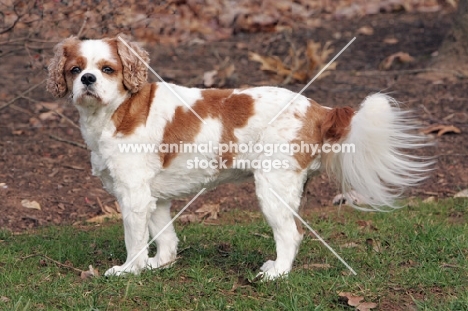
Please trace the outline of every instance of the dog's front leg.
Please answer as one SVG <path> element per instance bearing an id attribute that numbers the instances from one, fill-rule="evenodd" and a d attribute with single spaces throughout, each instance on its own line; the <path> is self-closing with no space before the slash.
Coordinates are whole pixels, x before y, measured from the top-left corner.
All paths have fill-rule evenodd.
<path id="1" fill-rule="evenodd" d="M 125 263 L 120 266 L 114 266 L 105 273 L 106 276 L 113 275 L 119 275 L 129 273 L 138 274 L 141 270 L 145 268 L 148 263 L 148 242 L 149 236 L 148 227 L 149 217 L 152 211 L 156 208 L 155 203 L 155 199 L 151 197 L 149 186 L 145 184 L 131 187 L 125 186 L 115 187 L 116 192 L 121 208 L 124 226 L 125 242 L 127 253 L 127 258 Z"/>

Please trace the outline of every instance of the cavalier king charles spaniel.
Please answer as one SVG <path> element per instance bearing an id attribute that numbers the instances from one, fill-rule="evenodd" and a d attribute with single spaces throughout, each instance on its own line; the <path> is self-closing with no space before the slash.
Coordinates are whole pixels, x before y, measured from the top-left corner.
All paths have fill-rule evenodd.
<path id="1" fill-rule="evenodd" d="M 56 97 L 70 96 L 72 102 L 79 112 L 81 132 L 91 153 L 92 173 L 101 179 L 104 187 L 117 198 L 121 208 L 124 227 L 127 262 L 121 266 L 113 266 L 105 275 L 136 274 L 143 270 L 164 267 L 176 260 L 178 239 L 171 221 L 170 208 L 172 200 L 194 194 L 205 188 L 212 188 L 223 183 L 253 180 L 261 209 L 273 232 L 276 245 L 276 260 L 270 260 L 261 266 L 259 276 L 267 280 L 286 275 L 291 269 L 303 235 L 302 227 L 294 211 L 298 212 L 307 182 L 317 171 L 324 170 L 335 178 L 344 192 L 358 193 L 362 206 L 353 206 L 365 210 L 379 210 L 397 207 L 395 201 L 406 187 L 415 185 L 425 177 L 429 163 L 411 155 L 411 150 L 425 145 L 418 134 L 412 134 L 416 128 L 405 112 L 399 109 L 395 100 L 386 95 L 376 94 L 366 97 L 357 112 L 348 107 L 330 108 L 320 105 L 311 99 L 283 88 L 273 87 L 257 87 L 237 89 L 208 89 L 190 88 L 162 82 L 152 83 L 147 82 L 149 57 L 147 52 L 134 43 L 127 43 L 117 38 L 86 40 L 70 37 L 58 44 L 54 50 L 55 54 L 50 63 L 47 90 Z M 147 244 L 150 236 L 156 237 L 157 253 L 153 258 L 148 256 Z M 121 149 L 130 145 L 156 147 L 156 151 L 151 149 Z M 343 146 L 353 147 L 343 153 Z M 191 152 L 184 152 L 187 145 Z"/>

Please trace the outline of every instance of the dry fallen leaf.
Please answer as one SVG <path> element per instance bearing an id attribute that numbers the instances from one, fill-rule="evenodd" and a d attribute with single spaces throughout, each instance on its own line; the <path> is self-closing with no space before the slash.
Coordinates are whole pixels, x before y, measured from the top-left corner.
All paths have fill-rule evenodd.
<path id="1" fill-rule="evenodd" d="M 316 70 L 319 71 L 327 64 L 327 60 L 331 53 L 333 53 L 334 49 L 330 47 L 332 41 L 327 41 L 322 48 L 321 44 L 313 41 L 308 41 L 307 46 L 306 54 L 308 58 L 309 64 L 309 71 L 312 72 Z M 333 62 L 327 69 L 330 70 L 335 70 L 337 62 Z"/>
<path id="2" fill-rule="evenodd" d="M 373 250 L 378 253 L 381 253 L 382 251 L 382 246 L 380 242 L 375 240 L 371 238 L 367 238 L 366 241 L 367 246 Z"/>
<path id="3" fill-rule="evenodd" d="M 186 215 L 181 215 L 178 219 L 178 220 L 181 224 L 185 224 L 198 223 L 200 222 L 200 218 L 196 215 L 192 214 L 184 214 Z"/>
<path id="4" fill-rule="evenodd" d="M 119 212 L 114 209 L 113 208 L 108 206 L 109 205 L 104 205 L 103 208 L 107 215 L 108 214 L 119 214 Z"/>
<path id="5" fill-rule="evenodd" d="M 280 76 L 285 77 L 289 76 L 292 72 L 277 56 L 262 56 L 258 54 L 253 52 L 249 52 L 249 60 L 261 63 L 260 69 L 266 71 L 270 71 Z M 303 81 L 303 76 L 298 77 L 296 74 L 295 79 L 299 78 Z"/>
<path id="6" fill-rule="evenodd" d="M 360 302 L 365 298 L 360 296 L 355 296 L 352 294 L 348 292 L 340 292 L 338 295 L 344 299 L 350 307 L 351 306 L 356 307 L 356 310 L 363 311 L 369 311 L 369 310 L 377 307 L 377 303 L 364 302 Z"/>
<path id="7" fill-rule="evenodd" d="M 379 230 L 373 225 L 373 224 L 371 220 L 365 221 L 367 220 L 359 220 L 355 223 L 362 229 L 369 229 L 375 231 Z"/>
<path id="8" fill-rule="evenodd" d="M 85 222 L 88 223 L 96 224 L 100 224 L 110 220 L 117 220 L 122 218 L 122 215 L 120 214 L 105 214 L 103 215 L 99 215 L 86 220 Z M 74 223 L 74 225 L 82 223 L 80 222 L 76 222 L 78 223 Z"/>
<path id="9" fill-rule="evenodd" d="M 5 303 L 9 302 L 10 300 L 11 299 L 5 296 L 1 296 L 0 298 L 0 302 L 1 301 Z"/>
<path id="10" fill-rule="evenodd" d="M 339 246 L 342 248 L 352 248 L 359 247 L 359 245 L 358 244 L 353 242 L 348 242 L 350 243 L 346 243 Z"/>
<path id="11" fill-rule="evenodd" d="M 58 115 L 53 111 L 48 111 L 39 114 L 39 118 L 41 121 L 54 120 L 58 119 Z"/>
<path id="12" fill-rule="evenodd" d="M 368 26 L 364 26 L 360 28 L 359 28 L 357 32 L 359 34 L 365 35 L 369 36 L 374 34 L 374 29 L 372 27 Z"/>
<path id="13" fill-rule="evenodd" d="M 45 108 L 47 110 L 54 110 L 61 109 L 58 103 L 48 102 L 40 102 L 35 104 L 35 111 L 38 112 Z"/>
<path id="14" fill-rule="evenodd" d="M 89 270 L 87 271 L 82 271 L 81 274 L 81 279 L 84 280 L 94 277 L 98 277 L 99 275 L 98 269 L 93 268 L 92 265 L 89 265 Z"/>
<path id="15" fill-rule="evenodd" d="M 381 70 L 389 70 L 395 61 L 398 61 L 402 63 L 406 63 L 413 62 L 414 58 L 407 53 L 405 52 L 397 52 L 387 57 L 380 63 L 379 68 Z"/>
<path id="16" fill-rule="evenodd" d="M 103 205 L 100 198 L 96 197 L 97 202 L 101 210 L 104 214 L 103 215 L 99 215 L 86 220 L 87 223 L 98 224 L 114 219 L 120 219 L 122 218 L 122 214 L 120 214 L 120 210 L 116 201 L 116 207 L 115 209 L 109 206 L 105 205 Z M 87 197 L 85 197 L 85 201 L 89 204 L 91 204 L 91 203 Z M 79 224 L 79 222 L 78 222 L 74 224 Z"/>
<path id="17" fill-rule="evenodd" d="M 119 203 L 116 201 L 114 201 L 115 209 L 118 213 L 121 213 L 121 211 Z"/>
<path id="18" fill-rule="evenodd" d="M 29 119 L 29 123 L 31 127 L 41 127 L 42 125 L 41 121 L 37 118 L 36 117 L 32 117 Z"/>
<path id="19" fill-rule="evenodd" d="M 32 201 L 25 199 L 21 201 L 21 205 L 26 208 L 32 209 L 41 210 L 41 208 L 40 204 L 36 201 Z"/>
<path id="20" fill-rule="evenodd" d="M 220 204 L 204 204 L 202 207 L 195 211 L 196 213 L 201 214 L 200 218 L 213 219 L 218 219 L 218 215 L 220 210 Z"/>
<path id="21" fill-rule="evenodd" d="M 235 65 L 231 63 L 229 58 L 226 58 L 221 65 L 215 67 L 215 69 L 210 71 L 205 72 L 203 76 L 203 82 L 206 87 L 210 87 L 214 86 L 221 87 L 225 86 L 229 80 L 233 78 L 233 75 L 235 71 Z"/>
<path id="22" fill-rule="evenodd" d="M 435 132 L 437 132 L 437 136 L 439 137 L 447 133 L 453 133 L 460 134 L 461 132 L 462 131 L 458 128 L 452 125 L 443 125 L 437 124 L 428 127 L 422 130 L 421 133 L 426 134 L 426 135 Z"/>
<path id="23" fill-rule="evenodd" d="M 459 192 L 454 195 L 455 198 L 467 198 L 468 196 L 468 189 L 464 189 L 466 190 L 463 190 Z"/>
<path id="24" fill-rule="evenodd" d="M 365 302 L 361 303 L 355 308 L 359 311 L 368 311 L 372 309 L 377 308 L 378 305 L 376 303 L 368 302 Z"/>
<path id="25" fill-rule="evenodd" d="M 213 70 L 205 72 L 203 76 L 203 80 L 204 86 L 209 87 L 213 86 L 215 83 L 215 77 L 218 73 L 218 71 L 216 70 Z"/>
<path id="26" fill-rule="evenodd" d="M 289 82 L 290 78 L 301 82 L 305 82 L 318 72 L 327 64 L 327 60 L 331 53 L 333 53 L 333 49 L 330 48 L 331 42 L 326 42 L 322 47 L 321 43 L 313 41 L 309 41 L 305 50 L 301 49 L 297 50 L 291 46 L 288 57 L 283 62 L 278 56 L 263 56 L 253 52 L 249 52 L 249 60 L 261 63 L 261 70 L 272 72 L 279 76 L 286 78 L 285 83 Z M 338 63 L 334 62 L 328 66 L 327 70 L 335 70 Z M 328 75 L 329 72 L 324 72 L 316 79 L 320 79 Z"/>
<path id="27" fill-rule="evenodd" d="M 227 58 L 218 70 L 217 75 L 219 82 L 216 84 L 220 87 L 225 86 L 228 81 L 233 78 L 233 77 L 235 70 L 235 65 L 230 63 L 229 64 L 229 59 Z"/>
<path id="28" fill-rule="evenodd" d="M 434 203 L 438 201 L 438 198 L 434 196 L 430 196 L 428 197 L 421 202 L 425 203 Z"/>
<path id="29" fill-rule="evenodd" d="M 387 44 L 393 44 L 391 45 L 398 43 L 398 39 L 391 37 L 393 38 L 385 38 L 383 42 Z"/>

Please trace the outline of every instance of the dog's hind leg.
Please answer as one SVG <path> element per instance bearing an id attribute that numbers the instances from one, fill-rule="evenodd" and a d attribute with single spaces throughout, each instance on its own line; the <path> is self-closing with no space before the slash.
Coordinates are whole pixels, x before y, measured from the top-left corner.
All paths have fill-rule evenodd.
<path id="1" fill-rule="evenodd" d="M 293 262 L 297 253 L 303 237 L 302 229 L 295 220 L 294 214 L 291 209 L 297 212 L 299 207 L 304 183 L 306 179 L 305 172 L 278 170 L 267 172 L 257 171 L 255 175 L 256 192 L 261 206 L 262 211 L 267 221 L 272 228 L 276 245 L 276 250 L 277 256 L 275 261 L 269 260 L 260 268 L 261 271 L 258 276 L 266 280 L 274 279 L 285 275 L 291 270 Z M 281 200 L 276 196 L 277 194 Z"/>
<path id="2" fill-rule="evenodd" d="M 156 237 L 155 241 L 157 246 L 157 253 L 155 257 L 149 259 L 148 263 L 149 267 L 153 269 L 167 266 L 176 259 L 178 239 L 174 229 L 173 224 L 168 225 L 171 220 L 170 209 L 171 203 L 170 201 L 158 200 L 156 203 L 156 210 L 151 213 L 149 224 L 149 230 L 152 238 Z"/>

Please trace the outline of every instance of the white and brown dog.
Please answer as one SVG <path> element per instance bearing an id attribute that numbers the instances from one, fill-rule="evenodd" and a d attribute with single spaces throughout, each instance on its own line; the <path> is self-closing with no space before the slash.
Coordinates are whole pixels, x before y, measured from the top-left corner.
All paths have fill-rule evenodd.
<path id="1" fill-rule="evenodd" d="M 81 40 L 71 37 L 58 44 L 49 67 L 48 91 L 58 98 L 70 95 L 73 103 L 79 111 L 82 134 L 91 153 L 93 174 L 100 177 L 106 189 L 117 198 L 122 210 L 128 263 L 108 270 L 105 275 L 119 275 L 123 273 L 138 273 L 145 268 L 152 269 L 164 266 L 176 259 L 178 239 L 172 224 L 156 238 L 157 254 L 149 259 L 147 250 L 134 258 L 146 245 L 150 237 L 158 234 L 171 220 L 170 211 L 171 200 L 196 193 L 203 188 L 212 188 L 222 183 L 240 181 L 253 178 L 262 212 L 273 230 L 277 253 L 276 261 L 267 261 L 260 269 L 260 275 L 267 279 L 273 279 L 290 271 L 303 235 L 292 212 L 273 194 L 272 189 L 294 210 L 298 211 L 304 186 L 311 174 L 324 168 L 335 177 L 344 191 L 356 191 L 368 207 L 376 209 L 386 206 L 394 207 L 394 201 L 405 187 L 414 185 L 422 179 L 428 165 L 404 154 L 401 150 L 421 147 L 420 137 L 408 133 L 415 129 L 389 96 L 378 94 L 370 96 L 363 102 L 359 111 L 355 112 L 350 108 L 329 108 L 321 106 L 312 100 L 282 88 L 272 87 L 258 87 L 242 89 L 201 89 L 147 82 L 147 68 L 136 55 L 148 63 L 148 53 L 130 42 L 131 49 L 117 38 L 97 40 Z M 235 145 L 278 144 L 315 145 L 321 147 L 331 143 L 353 144 L 355 152 L 323 153 L 298 150 L 272 153 L 232 150 L 220 153 L 218 149 L 196 151 L 189 154 L 168 149 L 155 153 L 121 152 L 116 146 L 129 143 L 162 145 L 166 144 L 228 144 Z M 187 163 L 195 158 L 212 161 L 220 158 L 226 166 L 189 169 Z M 277 163 L 270 169 L 254 166 L 236 166 L 239 160 Z M 296 98 L 270 125 L 269 123 L 292 98 Z"/>

